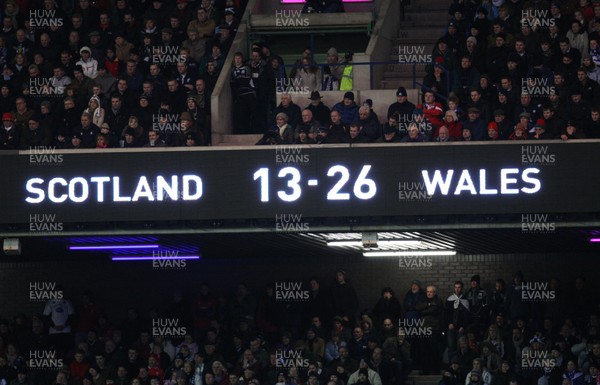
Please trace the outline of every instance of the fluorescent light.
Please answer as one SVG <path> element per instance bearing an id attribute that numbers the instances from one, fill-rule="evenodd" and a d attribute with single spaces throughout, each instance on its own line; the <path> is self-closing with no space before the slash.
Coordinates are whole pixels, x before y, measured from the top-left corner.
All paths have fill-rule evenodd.
<path id="1" fill-rule="evenodd" d="M 345 241 L 331 241 L 327 242 L 327 246 L 333 247 L 337 247 L 356 246 L 362 246 L 362 241 L 360 240 L 349 240 Z"/>
<path id="2" fill-rule="evenodd" d="M 75 246 L 68 246 L 68 250 L 105 250 L 126 249 L 148 249 L 157 248 L 161 247 L 157 244 L 137 244 L 133 245 L 129 244 L 130 245 L 97 245 Z"/>
<path id="3" fill-rule="evenodd" d="M 378 246 L 418 246 L 422 244 L 422 241 L 418 240 L 378 240 L 377 242 Z M 331 241 L 327 242 L 328 246 L 336 247 L 353 246 L 363 246 L 362 240 L 341 240 L 339 241 Z"/>
<path id="4" fill-rule="evenodd" d="M 416 250 L 414 251 L 368 251 L 363 253 L 363 257 L 389 257 L 412 256 L 452 256 L 456 255 L 456 250 L 426 250 L 420 251 Z"/>
<path id="5" fill-rule="evenodd" d="M 594 242 L 592 243 L 600 242 L 600 238 L 590 238 L 589 242 Z"/>
<path id="6" fill-rule="evenodd" d="M 130 261 L 151 260 L 179 260 L 183 259 L 188 260 L 200 259 L 200 255 L 182 255 L 180 256 L 113 256 L 111 259 L 114 261 Z"/>

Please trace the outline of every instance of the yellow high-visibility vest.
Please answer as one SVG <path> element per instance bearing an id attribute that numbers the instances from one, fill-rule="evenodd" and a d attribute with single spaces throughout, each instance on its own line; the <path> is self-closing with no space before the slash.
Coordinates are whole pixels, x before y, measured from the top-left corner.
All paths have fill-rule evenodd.
<path id="1" fill-rule="evenodd" d="M 343 72 L 342 79 L 340 83 L 340 90 L 347 91 L 352 90 L 353 88 L 353 66 L 351 65 L 346 65 Z"/>

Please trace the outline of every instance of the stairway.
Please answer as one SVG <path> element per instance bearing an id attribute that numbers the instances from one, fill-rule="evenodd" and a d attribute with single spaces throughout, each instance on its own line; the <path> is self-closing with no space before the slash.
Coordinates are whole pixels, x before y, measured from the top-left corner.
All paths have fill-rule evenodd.
<path id="1" fill-rule="evenodd" d="M 390 60 L 395 61 L 399 61 L 399 51 L 403 46 L 403 49 L 409 52 L 416 50 L 422 50 L 423 54 L 430 55 L 438 38 L 442 36 L 445 32 L 445 28 L 450 17 L 448 13 L 449 3 L 440 1 L 429 2 L 425 0 L 412 0 L 410 5 L 405 8 L 405 20 L 400 22 L 400 31 L 395 44 L 394 48 L 390 54 Z M 413 88 L 413 64 L 392 64 L 387 66 L 380 88 L 385 89 L 395 89 L 401 86 L 408 88 Z M 425 72 L 425 64 L 416 64 L 416 75 L 417 81 L 422 82 Z"/>
<path id="2" fill-rule="evenodd" d="M 412 385 L 438 385 L 439 382 L 441 378 L 441 375 L 420 375 L 419 376 L 418 371 L 413 371 L 409 376 L 407 382 Z"/>

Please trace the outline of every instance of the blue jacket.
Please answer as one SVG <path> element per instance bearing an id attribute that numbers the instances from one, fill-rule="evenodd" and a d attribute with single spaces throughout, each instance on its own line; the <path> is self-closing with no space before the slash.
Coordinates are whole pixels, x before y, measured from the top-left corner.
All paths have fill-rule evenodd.
<path id="1" fill-rule="evenodd" d="M 358 111 L 358 106 L 353 102 L 350 106 L 346 106 L 342 101 L 335 104 L 332 110 L 338 111 L 341 116 L 341 120 L 344 125 L 348 126 L 352 123 L 358 120 L 359 116 Z"/>
<path id="2" fill-rule="evenodd" d="M 478 118 L 474 121 L 470 121 L 468 120 L 463 123 L 463 128 L 470 128 L 472 135 L 472 139 L 470 140 L 477 141 L 482 141 L 486 139 L 487 133 L 487 128 L 486 123 L 482 120 Z"/>

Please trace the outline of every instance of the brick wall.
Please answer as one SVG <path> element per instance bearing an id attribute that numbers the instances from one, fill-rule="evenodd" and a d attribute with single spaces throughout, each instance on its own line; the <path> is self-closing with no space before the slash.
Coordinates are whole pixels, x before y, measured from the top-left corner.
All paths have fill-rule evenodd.
<path id="1" fill-rule="evenodd" d="M 593 279 L 600 266 L 600 259 L 593 255 L 464 255 L 452 257 L 433 257 L 431 268 L 414 270 L 400 269 L 398 258 L 345 258 L 322 256 L 308 256 L 306 260 L 280 258 L 243 260 L 237 259 L 205 260 L 190 262 L 185 270 L 154 270 L 151 262 L 111 262 L 107 260 L 65 261 L 56 261 L 41 263 L 0 263 L 0 317 L 11 317 L 20 310 L 28 314 L 43 311 L 43 303 L 32 303 L 29 299 L 29 284 L 36 281 L 59 282 L 64 286 L 66 296 L 78 304 L 82 290 L 89 289 L 93 291 L 111 319 L 121 319 L 128 306 L 134 306 L 143 312 L 153 306 L 163 309 L 176 289 L 192 295 L 202 281 L 208 282 L 216 292 L 230 295 L 237 282 L 244 281 L 257 297 L 261 295 L 264 284 L 270 281 L 306 280 L 313 275 L 320 277 L 324 285 L 329 285 L 337 268 L 344 268 L 359 294 L 360 309 L 372 308 L 380 293 L 381 287 L 390 286 L 403 297 L 412 279 L 435 284 L 442 298 L 449 294 L 454 280 L 462 279 L 466 284 L 473 274 L 480 274 L 483 288 L 489 290 L 493 289 L 494 280 L 500 277 L 510 282 L 514 271 L 521 270 L 529 281 L 544 281 L 556 275 L 570 288 L 575 277 L 580 274 L 587 278 L 589 288 L 599 293 L 600 283 Z"/>

